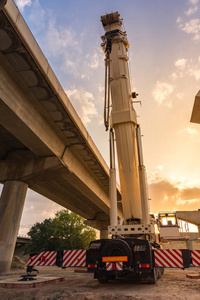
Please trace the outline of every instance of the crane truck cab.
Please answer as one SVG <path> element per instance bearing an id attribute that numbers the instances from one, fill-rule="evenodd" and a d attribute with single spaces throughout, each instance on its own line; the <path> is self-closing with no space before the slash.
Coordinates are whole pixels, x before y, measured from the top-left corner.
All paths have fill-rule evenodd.
<path id="1" fill-rule="evenodd" d="M 158 223 L 160 235 L 160 239 L 162 240 L 167 239 L 175 239 L 180 238 L 179 226 L 178 225 L 177 217 L 175 212 L 160 212 L 158 215 Z"/>
<path id="2" fill-rule="evenodd" d="M 101 283 L 105 283 L 109 281 L 118 278 L 126 277 L 138 281 L 144 281 L 150 283 L 155 283 L 159 277 L 160 278 L 164 271 L 163 268 L 155 268 L 154 258 L 154 254 L 152 244 L 147 240 L 128 238 L 118 238 L 114 239 L 103 239 L 94 241 L 90 243 L 89 250 L 87 250 L 86 258 L 88 270 L 88 272 L 93 272 L 96 279 Z"/>

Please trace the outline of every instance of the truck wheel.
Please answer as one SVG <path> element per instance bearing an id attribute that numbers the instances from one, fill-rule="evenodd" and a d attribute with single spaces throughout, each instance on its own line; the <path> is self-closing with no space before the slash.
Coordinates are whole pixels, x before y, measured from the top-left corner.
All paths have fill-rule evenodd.
<path id="1" fill-rule="evenodd" d="M 133 253 L 130 246 L 129 245 L 126 241 L 119 239 L 112 240 L 114 239 L 112 239 L 107 242 L 102 250 L 101 255 L 102 257 L 107 256 L 126 256 L 128 257 L 128 261 L 123 263 L 127 266 L 128 267 L 130 267 L 132 265 L 133 259 Z"/>
<path id="2" fill-rule="evenodd" d="M 161 269 L 160 268 L 156 268 L 157 274 L 157 279 L 160 279 L 162 275 L 161 273 Z"/>
<path id="3" fill-rule="evenodd" d="M 154 268 L 151 273 L 149 277 L 148 276 L 148 280 L 147 280 L 149 284 L 155 284 L 158 278 L 158 269 L 156 268 Z"/>
<path id="4" fill-rule="evenodd" d="M 98 282 L 101 283 L 108 283 L 109 280 L 106 278 L 98 278 Z"/>
<path id="5" fill-rule="evenodd" d="M 164 268 L 160 268 L 161 276 L 164 274 Z"/>
<path id="6" fill-rule="evenodd" d="M 157 268 L 157 278 L 160 279 L 164 273 L 164 268 Z"/>

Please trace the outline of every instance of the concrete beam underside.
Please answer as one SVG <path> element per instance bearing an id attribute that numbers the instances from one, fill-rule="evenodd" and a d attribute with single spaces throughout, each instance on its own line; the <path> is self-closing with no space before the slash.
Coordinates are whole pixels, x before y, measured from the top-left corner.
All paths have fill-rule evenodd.
<path id="1" fill-rule="evenodd" d="M 28 148 L 36 155 L 44 156 L 55 155 L 61 160 L 63 165 L 71 172 L 76 179 L 75 181 L 73 177 L 73 184 L 80 187 L 85 196 L 107 214 L 109 215 L 109 201 L 108 194 L 101 185 L 94 177 L 88 167 L 83 164 L 78 157 L 76 157 L 74 149 L 66 146 L 65 138 L 61 136 L 63 134 L 57 130 L 54 123 L 49 118 L 38 102 L 30 92 L 24 85 L 18 77 L 11 69 L 0 56 L 1 67 L 0 65 L 0 98 L 2 99 L 0 102 L 0 121 L 3 126 L 16 137 Z"/>
<path id="2" fill-rule="evenodd" d="M 100 239 L 107 239 L 108 237 L 108 226 L 110 225 L 110 221 L 102 220 L 85 220 L 84 223 L 89 226 L 93 227 L 99 230 L 100 232 Z"/>
<path id="3" fill-rule="evenodd" d="M 25 159 L 15 160 L 8 160 L 0 161 L 0 182 L 4 182 L 10 180 L 16 180 L 26 182 L 30 188 L 40 194 L 73 211 L 87 219 L 95 219 L 101 211 L 97 204 L 90 202 L 88 196 L 90 196 L 94 199 L 96 199 L 95 195 L 90 195 L 83 183 L 77 179 L 75 175 L 68 170 L 57 157 L 44 157 L 42 158 Z M 76 189 L 78 185 L 80 189 Z M 106 216 L 106 212 L 105 214 L 104 219 Z M 87 197 L 84 195 L 87 194 Z"/>
<path id="4" fill-rule="evenodd" d="M 188 222 L 197 226 L 200 226 L 200 211 L 177 211 L 176 214 L 178 219 Z"/>

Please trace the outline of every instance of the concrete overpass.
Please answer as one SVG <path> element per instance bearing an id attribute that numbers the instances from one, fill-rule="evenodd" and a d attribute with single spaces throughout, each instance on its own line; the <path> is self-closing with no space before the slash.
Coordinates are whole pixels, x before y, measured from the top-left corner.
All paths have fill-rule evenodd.
<path id="1" fill-rule="evenodd" d="M 200 90 L 195 97 L 195 99 L 192 112 L 191 119 L 190 121 L 194 123 L 196 123 L 200 124 Z"/>
<path id="2" fill-rule="evenodd" d="M 197 211 L 176 211 L 177 218 L 180 220 L 182 220 L 186 222 L 188 222 L 197 226 L 198 228 L 199 234 L 200 232 L 200 210 L 195 210 Z"/>
<path id="3" fill-rule="evenodd" d="M 28 187 L 40 194 L 73 211 L 87 219 L 87 223 L 101 231 L 101 237 L 105 236 L 109 219 L 109 169 L 82 123 L 36 41 L 16 6 L 12 0 L 0 0 L 0 182 L 4 185 L 0 201 L 0 270 L 0 274 L 7 273 L 10 267 L 26 194 Z M 122 216 L 120 193 L 118 188 L 118 216 Z"/>
<path id="4" fill-rule="evenodd" d="M 196 211 L 180 212 L 178 212 L 178 218 L 183 219 L 181 220 L 187 221 L 198 226 L 198 230 L 200 234 L 200 210 Z M 195 99 L 192 112 L 191 118 L 191 122 L 200 124 L 200 90 L 195 97 Z"/>
<path id="5" fill-rule="evenodd" d="M 19 244 L 21 245 L 30 243 L 30 237 L 26 235 L 19 235 L 17 236 L 16 245 Z"/>

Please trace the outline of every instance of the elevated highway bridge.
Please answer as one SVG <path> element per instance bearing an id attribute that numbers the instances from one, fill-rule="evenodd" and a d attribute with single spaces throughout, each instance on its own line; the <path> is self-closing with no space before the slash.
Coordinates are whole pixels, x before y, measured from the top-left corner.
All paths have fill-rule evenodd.
<path id="1" fill-rule="evenodd" d="M 27 189 L 29 188 L 87 219 L 87 224 L 99 229 L 102 237 L 106 235 L 109 218 L 109 169 L 78 116 L 52 69 L 16 6 L 12 0 L 0 0 L 0 181 L 3 185 L 0 203 L 0 258 L 0 274 L 6 274 L 9 270 L 10 266 L 18 231 Z M 118 202 L 118 216 L 122 216 L 119 187 L 117 192 Z"/>

